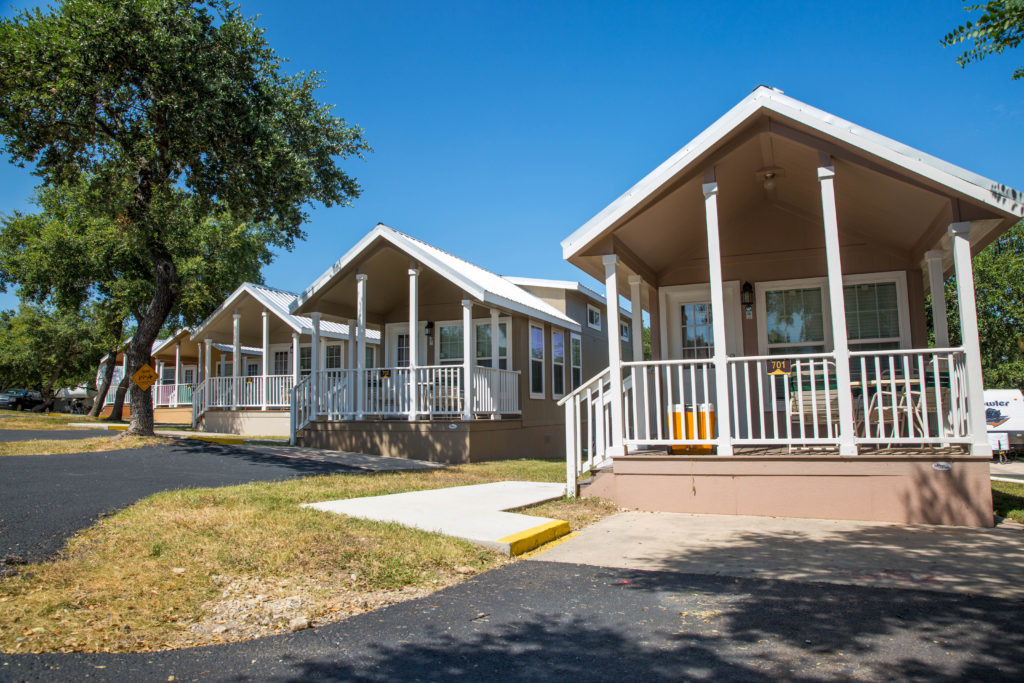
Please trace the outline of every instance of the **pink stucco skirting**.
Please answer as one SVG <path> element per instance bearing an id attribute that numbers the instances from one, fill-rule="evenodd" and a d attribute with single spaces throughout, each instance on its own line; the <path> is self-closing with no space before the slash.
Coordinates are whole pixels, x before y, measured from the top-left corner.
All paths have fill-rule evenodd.
<path id="1" fill-rule="evenodd" d="M 615 458 L 613 470 L 600 473 L 591 485 L 583 487 L 582 495 L 608 498 L 625 507 L 656 511 L 836 519 L 990 527 L 994 524 L 988 458 L 944 454 L 896 455 L 871 454 L 852 457 L 826 456 L 737 456 L 633 455 Z"/>

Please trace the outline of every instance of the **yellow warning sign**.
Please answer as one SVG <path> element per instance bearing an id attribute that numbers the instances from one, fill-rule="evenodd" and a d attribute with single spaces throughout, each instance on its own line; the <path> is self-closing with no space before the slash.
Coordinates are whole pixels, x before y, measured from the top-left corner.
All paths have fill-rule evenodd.
<path id="1" fill-rule="evenodd" d="M 148 390 L 156 381 L 159 377 L 155 370 L 148 364 L 144 364 L 140 369 L 133 374 L 132 381 L 144 391 Z"/>

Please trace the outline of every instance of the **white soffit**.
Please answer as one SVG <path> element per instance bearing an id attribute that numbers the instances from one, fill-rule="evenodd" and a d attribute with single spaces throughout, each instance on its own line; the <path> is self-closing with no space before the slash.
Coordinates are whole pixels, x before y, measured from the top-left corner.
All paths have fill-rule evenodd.
<path id="1" fill-rule="evenodd" d="M 1019 217 L 1024 216 L 1024 193 L 995 182 L 799 101 L 767 86 L 759 86 L 753 92 L 636 184 L 561 242 L 563 257 L 567 259 L 602 235 L 606 230 L 672 178 L 684 171 L 711 148 L 756 115 L 763 111 L 772 112 L 809 127 L 825 135 L 860 149 L 870 155 L 887 161 L 975 200 L 999 212 Z"/>

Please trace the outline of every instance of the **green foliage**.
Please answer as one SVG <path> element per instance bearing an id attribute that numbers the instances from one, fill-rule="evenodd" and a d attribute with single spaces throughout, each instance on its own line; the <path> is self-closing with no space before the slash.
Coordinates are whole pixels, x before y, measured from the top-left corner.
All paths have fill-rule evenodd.
<path id="1" fill-rule="evenodd" d="M 974 11 L 981 10 L 982 14 L 976 19 L 959 26 L 944 37 L 940 43 L 944 46 L 954 46 L 970 40 L 973 44 L 957 58 L 957 63 L 963 67 L 972 62 L 979 61 L 990 55 L 1002 53 L 1005 49 L 1018 47 L 1024 38 L 1024 0 L 990 0 L 985 5 L 973 4 L 965 6 L 966 11 Z M 1013 79 L 1024 79 L 1024 66 L 1014 70 Z"/>
<path id="2" fill-rule="evenodd" d="M 991 388 L 1011 388 L 1024 389 L 1024 222 L 1017 224 L 973 258 L 974 281 L 978 314 L 979 334 L 985 386 Z M 955 279 L 946 281 L 946 302 L 951 343 L 957 346 L 960 342 L 959 319 Z"/>
<path id="3" fill-rule="evenodd" d="M 96 372 L 96 362 L 103 350 L 104 341 L 93 316 L 94 311 L 62 311 L 54 307 L 23 304 L 18 311 L 0 311 L 0 382 L 7 388 L 25 388 L 41 391 L 45 400 L 50 400 L 56 390 L 66 387 L 74 387 L 93 380 Z"/>
<path id="4" fill-rule="evenodd" d="M 243 279 L 254 279 L 275 248 L 288 249 L 303 236 L 302 224 L 311 203 L 346 204 L 360 193 L 358 183 L 338 167 L 336 159 L 362 155 L 368 148 L 358 127 L 350 126 L 314 97 L 322 82 L 316 73 L 289 75 L 255 23 L 224 0 L 64 0 L 52 8 L 26 10 L 0 21 L 0 132 L 7 152 L 17 163 L 32 164 L 46 187 L 39 195 L 39 216 L 16 215 L 5 222 L 4 278 L 26 288 L 26 295 L 37 301 L 51 295 L 65 307 L 93 295 L 134 316 L 138 324 L 128 350 L 129 375 L 146 362 L 152 342 L 171 316 L 194 322 Z M 151 403 L 135 386 L 131 390 L 133 432 L 151 432 Z"/>

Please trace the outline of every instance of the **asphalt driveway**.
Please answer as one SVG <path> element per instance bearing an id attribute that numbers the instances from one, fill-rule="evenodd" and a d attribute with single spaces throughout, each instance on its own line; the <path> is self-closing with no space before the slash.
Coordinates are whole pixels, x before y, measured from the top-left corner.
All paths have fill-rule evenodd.
<path id="1" fill-rule="evenodd" d="M 182 441 L 172 445 L 117 451 L 62 455 L 0 457 L 0 571 L 8 563 L 40 560 L 58 552 L 68 537 L 93 523 L 100 515 L 117 510 L 159 491 L 190 487 L 225 486 L 257 481 L 270 481 L 310 475 L 437 467 L 431 463 L 395 458 L 273 446 L 227 446 L 198 441 Z"/>
<path id="2" fill-rule="evenodd" d="M 0 425 L 0 442 L 6 442 L 36 440 L 65 440 L 70 439 L 93 438 L 109 435 L 111 433 L 86 429 L 52 430 L 32 430 L 4 429 Z"/>
<path id="3" fill-rule="evenodd" d="M 628 570 L 534 561 L 515 563 L 429 596 L 312 630 L 225 646 L 129 655 L 78 654 L 0 655 L 0 678 L 11 680 L 221 680 L 470 681 L 623 680 L 668 681 L 695 679 L 753 680 L 902 679 L 1020 680 L 1024 658 L 1024 638 L 1019 631 L 1020 602 L 933 592 L 691 575 L 677 572 Z"/>

